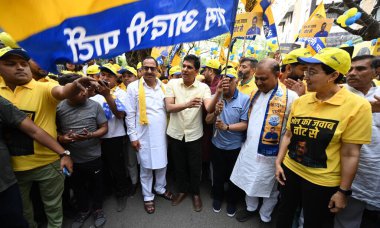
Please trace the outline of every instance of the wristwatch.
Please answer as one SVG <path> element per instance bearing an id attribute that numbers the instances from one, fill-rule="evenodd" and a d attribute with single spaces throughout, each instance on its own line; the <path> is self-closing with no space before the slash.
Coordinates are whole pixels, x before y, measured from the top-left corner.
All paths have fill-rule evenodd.
<path id="1" fill-rule="evenodd" d="M 352 190 L 344 190 L 339 187 L 338 188 L 337 192 L 338 191 L 342 193 L 346 196 L 351 196 L 352 194 Z"/>
<path id="2" fill-rule="evenodd" d="M 70 151 L 66 150 L 61 154 L 60 155 L 61 158 L 65 156 L 70 156 L 71 152 L 70 154 Z"/>
<path id="3" fill-rule="evenodd" d="M 225 130 L 229 130 L 229 124 L 227 124 L 227 129 Z"/>

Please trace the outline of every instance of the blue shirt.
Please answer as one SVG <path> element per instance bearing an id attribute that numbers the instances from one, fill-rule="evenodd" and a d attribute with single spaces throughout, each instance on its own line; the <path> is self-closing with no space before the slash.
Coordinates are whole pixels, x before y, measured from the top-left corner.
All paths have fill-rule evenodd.
<path id="1" fill-rule="evenodd" d="M 220 115 L 221 120 L 226 124 L 230 124 L 229 125 L 241 122 L 242 121 L 247 121 L 248 119 L 249 100 L 250 100 L 249 96 L 244 94 L 240 92 L 236 89 L 233 96 L 231 100 L 229 101 L 224 100 L 224 107 L 222 112 Z M 227 150 L 232 150 L 240 148 L 242 144 L 245 139 L 245 131 L 227 131 L 219 130 L 215 137 L 212 138 L 212 142 L 214 146 L 220 149 Z M 214 136 L 215 134 L 215 125 L 214 127 Z"/>

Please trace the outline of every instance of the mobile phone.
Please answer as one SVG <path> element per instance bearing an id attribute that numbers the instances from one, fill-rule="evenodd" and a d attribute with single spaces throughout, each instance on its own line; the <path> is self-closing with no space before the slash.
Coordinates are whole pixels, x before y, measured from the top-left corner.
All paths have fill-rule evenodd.
<path id="1" fill-rule="evenodd" d="M 67 177 L 71 176 L 71 174 L 65 166 L 63 169 L 63 172 L 64 176 L 69 176 Z"/>

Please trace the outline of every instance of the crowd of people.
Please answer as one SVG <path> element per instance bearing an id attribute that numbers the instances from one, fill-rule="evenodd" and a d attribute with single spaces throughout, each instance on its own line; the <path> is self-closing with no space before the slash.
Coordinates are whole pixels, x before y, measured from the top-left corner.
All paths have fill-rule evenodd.
<path id="1" fill-rule="evenodd" d="M 103 208 L 104 195 L 114 195 L 117 202 L 115 210 L 120 213 L 126 208 L 127 197 L 135 194 L 140 183 L 143 200 L 142 205 L 148 214 L 156 212 L 155 197 L 159 196 L 171 202 L 172 207 L 178 205 L 189 195 L 192 199 L 194 212 L 199 212 L 205 209 L 221 212 L 225 201 L 227 215 L 243 223 L 258 213 L 262 222 L 271 223 L 273 209 L 278 205 L 277 227 L 293 227 L 296 221 L 300 227 L 360 227 L 364 209 L 380 214 L 380 146 L 377 134 L 380 130 L 380 90 L 377 86 L 380 73 L 380 59 L 370 55 L 351 57 L 349 53 L 339 48 L 325 48 L 313 56 L 306 48 L 296 49 L 285 55 L 281 62 L 267 57 L 260 61 L 242 56 L 237 67 L 231 64 L 223 65 L 216 59 L 207 60 L 202 66 L 199 57 L 192 54 L 185 56 L 181 65 L 162 71 L 156 59 L 148 55 L 135 68 L 131 66 L 122 67 L 112 61 L 100 66 L 93 60 L 82 67 L 67 62 L 57 78 L 38 66 L 24 50 L 1 46 L 0 51 L 0 162 L 2 169 L 0 173 L 0 225 L 6 227 L 38 227 L 35 220 L 36 204 L 42 204 L 49 228 L 63 226 L 63 208 L 72 206 L 74 198 L 77 211 L 72 227 L 81 227 L 92 214 L 95 227 L 102 227 L 107 221 Z M 202 174 L 211 168 L 213 205 L 203 205 L 200 190 Z M 175 189 L 167 189 L 168 164 L 175 183 Z M 237 211 L 237 205 L 245 194 L 245 208 Z"/>

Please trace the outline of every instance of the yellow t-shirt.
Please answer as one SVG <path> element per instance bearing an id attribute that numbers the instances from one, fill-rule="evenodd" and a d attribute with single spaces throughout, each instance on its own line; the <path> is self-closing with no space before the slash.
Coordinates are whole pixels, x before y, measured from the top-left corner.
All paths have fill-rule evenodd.
<path id="1" fill-rule="evenodd" d="M 51 93 L 52 89 L 58 84 L 49 82 L 36 82 L 34 79 L 26 84 L 21 86 L 17 86 L 14 91 L 13 91 L 6 86 L 4 81 L 0 81 L 0 95 L 7 99 L 18 108 L 26 113 L 30 119 L 32 119 L 36 125 L 42 128 L 54 138 L 57 138 L 56 125 L 56 107 L 59 101 L 54 98 Z M 56 153 L 41 145 L 25 134 L 17 129 L 11 129 L 4 135 L 10 146 L 8 146 L 12 156 L 12 164 L 15 171 L 24 171 L 29 170 L 49 164 L 59 159 L 59 157 Z"/>
<path id="2" fill-rule="evenodd" d="M 346 88 L 342 88 L 332 97 L 326 101 L 317 100 L 315 92 L 306 94 L 295 101 L 292 106 L 290 115 L 287 124 L 287 130 L 291 131 L 293 135 L 284 161 L 284 165 L 303 178 L 313 183 L 321 186 L 332 187 L 339 186 L 341 178 L 340 165 L 340 152 L 342 143 L 363 144 L 369 144 L 371 140 L 372 118 L 371 107 L 368 101 L 350 92 Z"/>
<path id="3" fill-rule="evenodd" d="M 242 85 L 240 80 L 237 86 L 237 89 L 244 94 L 248 95 L 252 95 L 251 94 L 255 89 L 257 89 L 257 87 L 255 83 L 255 79 L 254 77 L 246 84 Z"/>
<path id="4" fill-rule="evenodd" d="M 51 77 L 46 76 L 46 77 L 39 79 L 38 82 L 49 82 L 53 83 L 57 85 L 59 85 L 58 81 L 55 80 L 50 78 Z"/>

